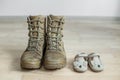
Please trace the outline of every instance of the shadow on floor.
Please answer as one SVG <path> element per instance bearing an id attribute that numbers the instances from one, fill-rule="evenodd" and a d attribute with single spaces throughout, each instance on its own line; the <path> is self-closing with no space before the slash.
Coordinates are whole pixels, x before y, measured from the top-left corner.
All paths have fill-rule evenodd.
<path id="1" fill-rule="evenodd" d="M 22 54 L 24 50 L 23 48 L 18 49 L 20 48 L 14 48 L 14 46 L 9 47 L 3 46 L 3 50 L 5 51 L 5 55 L 9 57 L 10 61 L 10 65 L 7 65 L 11 67 L 9 68 L 10 70 L 11 71 L 17 71 L 24 72 L 28 71 L 26 72 L 32 71 L 34 70 L 28 70 L 30 71 L 22 69 L 21 70 L 20 63 L 20 59 Z M 73 60 L 72 58 L 70 59 L 71 58 L 67 58 L 67 63 L 66 67 L 64 67 L 67 68 L 72 71 L 74 71 L 73 68 L 72 64 Z M 41 69 L 37 70 L 40 71 L 45 72 L 48 71 L 46 72 L 51 72 L 51 70 L 45 70 L 43 66 L 42 65 Z M 63 67 L 63 69 L 61 69 L 61 70 L 65 69 Z M 55 71 L 57 70 L 53 70 L 53 72 Z M 19 45 L 19 47 L 20 47 L 20 46 Z M 35 71 L 36 71 L 36 70 L 35 69 Z M 59 71 L 59 70 L 58 69 L 58 71 Z"/>

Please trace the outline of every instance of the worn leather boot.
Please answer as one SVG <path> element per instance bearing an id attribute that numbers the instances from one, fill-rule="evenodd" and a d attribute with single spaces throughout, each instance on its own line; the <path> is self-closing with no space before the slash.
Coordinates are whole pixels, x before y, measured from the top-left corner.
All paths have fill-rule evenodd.
<path id="1" fill-rule="evenodd" d="M 44 65 L 45 69 L 53 69 L 51 70 L 63 68 L 66 64 L 66 56 L 64 48 L 64 45 L 62 39 L 63 35 L 62 33 L 64 21 L 64 18 L 61 16 L 55 16 L 51 15 L 47 17 L 47 28 L 46 43 L 47 43 L 46 46 L 46 50 L 44 58 Z"/>
<path id="2" fill-rule="evenodd" d="M 29 36 L 28 46 L 24 52 L 21 57 L 21 67 L 25 69 L 37 69 L 41 67 L 41 63 L 43 55 L 43 51 L 45 46 L 44 44 L 45 40 L 45 29 L 44 25 L 45 19 L 43 16 L 29 16 L 27 19 L 29 32 L 28 36 Z"/>

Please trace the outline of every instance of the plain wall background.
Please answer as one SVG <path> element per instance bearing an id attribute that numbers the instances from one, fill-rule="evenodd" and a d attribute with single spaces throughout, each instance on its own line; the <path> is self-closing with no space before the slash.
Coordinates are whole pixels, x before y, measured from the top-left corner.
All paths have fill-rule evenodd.
<path id="1" fill-rule="evenodd" d="M 0 16 L 20 16 L 33 15 L 42 14 L 46 15 L 51 14 L 61 15 L 72 16 L 99 16 L 116 17 L 120 17 L 120 0 L 0 0 Z"/>

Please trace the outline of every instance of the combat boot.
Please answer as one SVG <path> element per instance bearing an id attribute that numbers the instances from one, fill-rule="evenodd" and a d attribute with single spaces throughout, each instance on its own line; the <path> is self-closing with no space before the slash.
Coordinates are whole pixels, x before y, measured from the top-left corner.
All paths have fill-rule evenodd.
<path id="1" fill-rule="evenodd" d="M 63 35 L 62 33 L 64 22 L 64 17 L 62 16 L 56 16 L 51 15 L 47 16 L 47 27 L 46 42 L 46 49 L 44 59 L 44 65 L 45 69 L 53 69 L 51 70 L 63 68 L 66 64 L 66 56 L 64 48 L 64 44 L 62 40 Z"/>
<path id="2" fill-rule="evenodd" d="M 43 51 L 45 46 L 44 41 L 45 43 L 45 27 L 44 25 L 45 19 L 44 17 L 39 15 L 40 16 L 30 16 L 27 18 L 28 26 L 29 33 L 28 35 L 29 37 L 28 46 L 24 52 L 21 57 L 21 61 L 20 63 L 22 68 L 27 69 L 37 69 L 41 67 L 41 64 L 43 55 Z"/>

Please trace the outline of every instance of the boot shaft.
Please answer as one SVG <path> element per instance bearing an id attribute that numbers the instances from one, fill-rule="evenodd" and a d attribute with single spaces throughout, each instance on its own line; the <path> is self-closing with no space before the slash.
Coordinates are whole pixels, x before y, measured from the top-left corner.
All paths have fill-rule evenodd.
<path id="1" fill-rule="evenodd" d="M 28 25 L 29 35 L 28 33 L 29 39 L 28 46 L 26 50 L 31 50 L 35 51 L 33 50 L 40 51 L 42 50 L 40 50 L 41 48 L 39 47 L 42 47 L 44 42 L 45 36 L 45 26 L 44 28 L 45 24 L 44 26 L 45 18 L 42 16 L 29 16 L 27 19 Z"/>
<path id="2" fill-rule="evenodd" d="M 47 49 L 50 50 L 60 50 L 60 51 L 64 50 L 63 47 L 63 40 L 62 42 L 63 33 L 62 33 L 64 22 L 64 17 L 62 16 L 55 16 L 51 15 L 47 17 Z"/>

